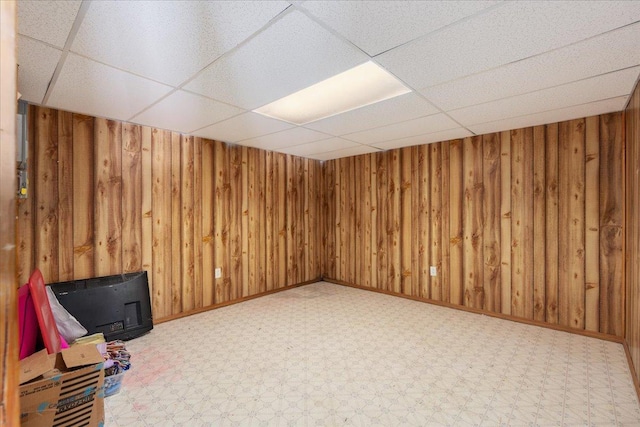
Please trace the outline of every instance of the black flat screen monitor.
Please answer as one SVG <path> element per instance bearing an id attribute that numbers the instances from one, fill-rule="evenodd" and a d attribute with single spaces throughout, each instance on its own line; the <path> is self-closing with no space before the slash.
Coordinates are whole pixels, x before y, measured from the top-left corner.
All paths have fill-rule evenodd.
<path id="1" fill-rule="evenodd" d="M 103 332 L 107 341 L 119 339 L 126 340 L 137 337 L 151 330 L 153 326 L 147 275 L 146 271 L 56 283 L 50 285 L 62 306 L 70 313 L 87 329 L 89 334 Z"/>

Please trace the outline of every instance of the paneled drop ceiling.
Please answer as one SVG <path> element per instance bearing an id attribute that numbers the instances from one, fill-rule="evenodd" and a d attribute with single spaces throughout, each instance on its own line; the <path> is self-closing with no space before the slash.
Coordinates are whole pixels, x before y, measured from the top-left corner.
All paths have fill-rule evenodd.
<path id="1" fill-rule="evenodd" d="M 18 1 L 18 85 L 24 99 L 32 103 L 87 114 L 142 124 L 232 143 L 324 160 L 623 110 L 640 73 L 640 1 L 174 1 L 22 1 Z M 408 94 L 300 126 L 259 115 L 250 111 L 370 60 L 386 69 L 412 90 Z"/>

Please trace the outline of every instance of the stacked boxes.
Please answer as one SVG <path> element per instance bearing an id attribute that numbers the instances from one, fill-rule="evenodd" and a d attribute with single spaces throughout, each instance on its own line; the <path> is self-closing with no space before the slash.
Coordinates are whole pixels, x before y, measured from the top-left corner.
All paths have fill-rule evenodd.
<path id="1" fill-rule="evenodd" d="M 56 426 L 64 427 L 77 425 L 100 426 L 104 425 L 104 379 L 103 358 L 94 345 L 82 345 L 63 350 L 59 353 L 50 355 L 44 350 L 20 361 L 20 385 L 21 426 L 35 427 Z"/>

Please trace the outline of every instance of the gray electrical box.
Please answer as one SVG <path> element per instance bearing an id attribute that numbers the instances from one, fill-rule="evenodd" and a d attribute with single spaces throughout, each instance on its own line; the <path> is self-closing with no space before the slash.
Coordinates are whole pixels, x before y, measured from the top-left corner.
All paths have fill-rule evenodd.
<path id="1" fill-rule="evenodd" d="M 27 176 L 28 158 L 28 120 L 27 116 L 28 104 L 24 101 L 18 101 L 17 128 L 17 134 L 18 138 L 17 143 L 17 180 L 18 184 L 17 195 L 18 198 L 26 198 L 28 190 L 28 180 Z"/>

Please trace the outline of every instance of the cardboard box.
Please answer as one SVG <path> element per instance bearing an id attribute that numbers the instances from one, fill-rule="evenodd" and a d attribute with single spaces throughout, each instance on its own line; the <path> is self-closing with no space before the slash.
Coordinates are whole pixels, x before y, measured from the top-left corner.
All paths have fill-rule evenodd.
<path id="1" fill-rule="evenodd" d="M 59 353 L 50 355 L 44 350 L 20 361 L 20 390 L 21 426 L 33 427 L 86 425 L 98 427 L 104 425 L 104 359 L 94 345 L 80 345 L 63 350 Z"/>

